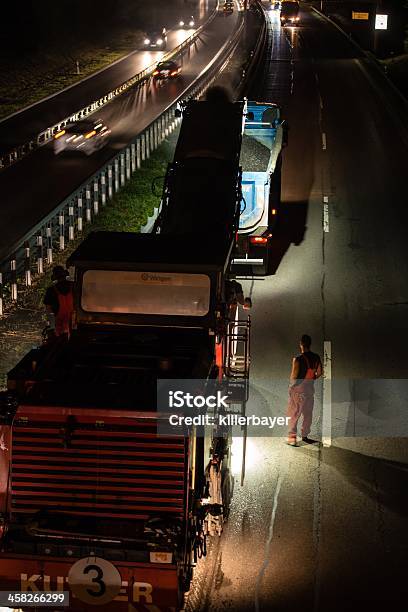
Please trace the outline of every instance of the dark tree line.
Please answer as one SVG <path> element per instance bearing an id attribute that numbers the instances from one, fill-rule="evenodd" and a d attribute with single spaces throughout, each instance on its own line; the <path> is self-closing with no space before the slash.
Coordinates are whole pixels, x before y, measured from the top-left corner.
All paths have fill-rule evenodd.
<path id="1" fill-rule="evenodd" d="M 3 50 L 8 50 L 10 54 L 21 55 L 57 44 L 65 39 L 72 41 L 85 39 L 96 40 L 102 37 L 107 38 L 111 29 L 117 27 L 121 27 L 125 24 L 132 28 L 143 27 L 148 23 L 160 19 L 163 11 L 172 12 L 171 8 L 180 4 L 180 0 L 150 0 L 144 1 L 138 0 L 7 0 L 7 11 L 2 7 L 2 14 L 0 18 L 0 44 Z"/>
<path id="2" fill-rule="evenodd" d="M 44 47 L 64 37 L 72 39 L 86 35 L 91 37 L 100 35 L 105 28 L 105 24 L 116 25 L 121 19 L 122 5 L 129 4 L 123 0 L 105 0 L 101 1 L 93 0 L 17 0 L 8 4 L 7 15 L 1 20 L 0 33 L 2 47 L 6 46 L 18 54 Z"/>

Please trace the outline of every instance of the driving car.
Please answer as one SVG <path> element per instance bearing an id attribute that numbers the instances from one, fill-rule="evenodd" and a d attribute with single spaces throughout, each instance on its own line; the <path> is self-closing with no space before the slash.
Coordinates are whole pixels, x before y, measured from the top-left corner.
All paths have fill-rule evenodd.
<path id="1" fill-rule="evenodd" d="M 181 71 L 181 67 L 176 61 L 172 60 L 166 60 L 168 61 L 159 62 L 156 68 L 153 72 L 154 79 L 159 79 L 176 78 L 180 75 Z"/>
<path id="2" fill-rule="evenodd" d="M 68 124 L 61 130 L 54 134 L 53 143 L 54 153 L 59 154 L 67 151 L 71 151 L 83 153 L 89 156 L 96 151 L 104 147 L 108 141 L 111 130 L 100 120 L 83 120 L 72 124 Z"/>
<path id="3" fill-rule="evenodd" d="M 233 13 L 233 4 L 231 3 L 225 3 L 223 7 L 223 10 L 224 14 L 229 14 Z"/>
<path id="4" fill-rule="evenodd" d="M 178 24 L 180 28 L 189 29 L 194 28 L 195 26 L 195 20 L 193 16 L 189 16 L 191 17 L 185 19 L 181 19 Z"/>
<path id="5" fill-rule="evenodd" d="M 166 28 L 163 27 L 162 29 L 147 32 L 143 42 L 145 49 L 149 49 L 160 50 L 166 49 L 167 43 L 167 33 Z"/>
<path id="6" fill-rule="evenodd" d="M 280 13 L 280 17 L 281 25 L 284 26 L 288 25 L 291 26 L 295 26 L 299 24 L 300 18 L 300 14 L 299 2 L 296 0 L 283 0 L 281 4 Z"/>

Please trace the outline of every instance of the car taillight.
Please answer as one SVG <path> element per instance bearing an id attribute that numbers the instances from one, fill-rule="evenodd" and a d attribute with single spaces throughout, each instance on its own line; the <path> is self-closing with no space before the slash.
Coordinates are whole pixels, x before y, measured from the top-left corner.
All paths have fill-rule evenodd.
<path id="1" fill-rule="evenodd" d="M 268 242 L 268 238 L 261 236 L 251 236 L 250 239 L 250 243 L 256 245 L 264 245 Z"/>
<path id="2" fill-rule="evenodd" d="M 153 73 L 154 76 L 158 75 L 159 73 L 158 69 L 157 71 L 156 69 Z"/>

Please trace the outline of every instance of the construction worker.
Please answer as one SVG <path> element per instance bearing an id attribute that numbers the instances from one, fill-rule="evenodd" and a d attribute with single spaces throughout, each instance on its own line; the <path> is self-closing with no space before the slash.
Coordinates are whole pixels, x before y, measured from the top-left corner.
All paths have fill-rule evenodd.
<path id="1" fill-rule="evenodd" d="M 301 336 L 300 345 L 301 354 L 293 358 L 290 378 L 288 407 L 287 414 L 290 419 L 288 438 L 287 443 L 292 446 L 297 446 L 297 425 L 301 416 L 303 417 L 301 435 L 302 441 L 308 444 L 316 442 L 308 437 L 311 428 L 314 400 L 314 381 L 321 376 L 323 372 L 321 360 L 319 355 L 311 351 L 311 345 L 312 341 L 309 335 L 305 334 Z"/>
<path id="2" fill-rule="evenodd" d="M 58 337 L 63 336 L 69 337 L 71 331 L 73 308 L 73 283 L 68 280 L 69 272 L 63 267 L 58 265 L 53 268 L 51 280 L 52 278 L 53 283 L 46 291 L 43 302 L 46 308 L 48 323 L 48 331 Z"/>
<path id="3" fill-rule="evenodd" d="M 242 285 L 235 280 L 227 280 L 225 283 L 225 287 L 226 301 L 229 307 L 229 317 L 230 321 L 234 321 L 236 317 L 237 307 L 238 309 L 238 304 L 242 305 L 245 310 L 248 310 L 252 308 L 252 300 L 248 297 L 244 297 Z"/>

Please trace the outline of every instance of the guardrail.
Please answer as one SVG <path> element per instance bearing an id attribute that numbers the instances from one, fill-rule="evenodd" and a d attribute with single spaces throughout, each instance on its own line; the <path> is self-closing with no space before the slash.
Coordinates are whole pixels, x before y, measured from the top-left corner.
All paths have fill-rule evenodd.
<path id="1" fill-rule="evenodd" d="M 24 144 L 16 147 L 0 157 L 0 171 L 5 169 L 17 162 L 39 147 L 42 146 L 51 140 L 55 134 L 65 128 L 67 124 L 81 120 L 98 110 L 126 91 L 133 86 L 142 84 L 145 80 L 149 78 L 157 65 L 157 61 L 152 64 L 100 98 L 92 102 L 85 107 L 75 112 L 39 133 L 36 137 Z M 212 21 L 218 13 L 219 2 L 217 2 L 215 9 L 206 22 L 199 27 L 196 31 L 178 46 L 164 55 L 160 61 L 173 58 L 181 54 L 193 44 L 203 31 Z"/>
<path id="2" fill-rule="evenodd" d="M 132 175 L 169 134 L 176 128 L 180 121 L 175 112 L 181 100 L 187 97 L 201 97 L 219 74 L 219 66 L 231 56 L 239 41 L 245 23 L 242 17 L 239 26 L 234 34 L 226 42 L 210 63 L 187 89 L 123 149 L 100 168 L 14 245 L 7 256 L 0 263 L 0 317 L 4 312 L 4 297 L 6 293 L 12 302 L 17 302 L 20 293 L 19 282 L 21 278 L 23 287 L 31 287 L 33 274 L 43 275 L 47 265 L 52 265 L 55 249 L 61 252 L 82 233 L 85 224 L 90 223 L 113 196 L 130 179 Z"/>

